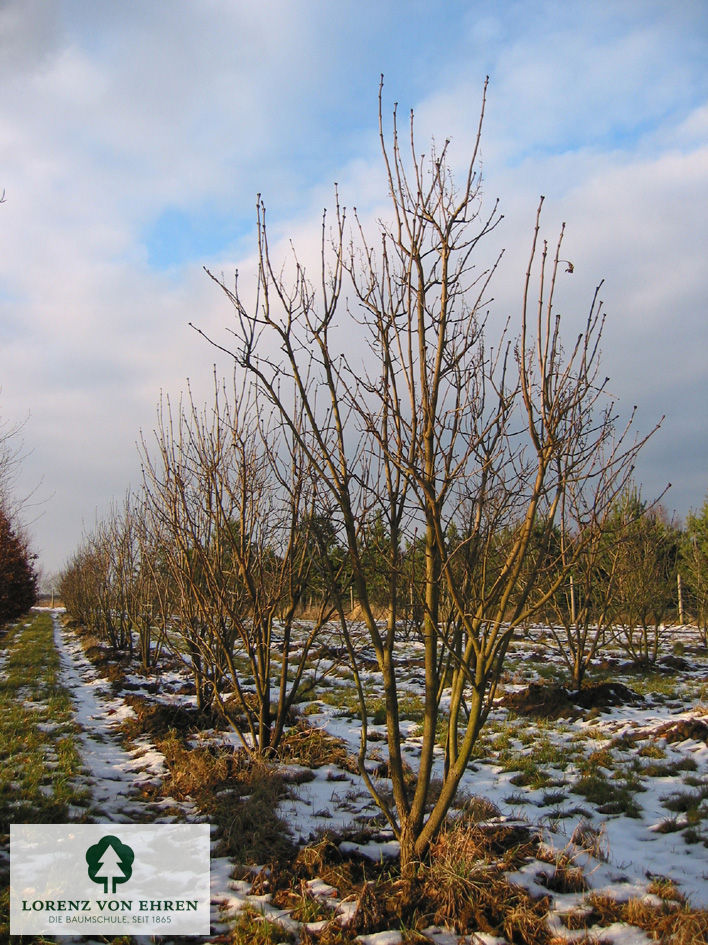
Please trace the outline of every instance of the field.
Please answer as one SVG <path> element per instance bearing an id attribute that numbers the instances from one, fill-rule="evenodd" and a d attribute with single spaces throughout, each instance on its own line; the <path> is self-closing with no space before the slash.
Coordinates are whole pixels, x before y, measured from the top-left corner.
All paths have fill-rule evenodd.
<path id="1" fill-rule="evenodd" d="M 2 639 L 2 708 L 0 728 L 3 867 L 6 871 L 9 822 L 208 820 L 212 827 L 212 941 L 244 943 L 317 942 L 327 945 L 358 940 L 373 945 L 404 943 L 529 943 L 596 942 L 638 945 L 648 942 L 698 943 L 707 940 L 708 916 L 708 655 L 689 628 L 667 631 L 663 660 L 641 671 L 610 648 L 594 668 L 582 698 L 564 688 L 563 671 L 542 628 L 531 628 L 510 649 L 502 690 L 482 734 L 449 823 L 412 891 L 397 873 L 397 846 L 355 770 L 361 728 L 351 674 L 333 648 L 319 656 L 317 687 L 305 687 L 277 762 L 248 763 L 237 736 L 197 713 L 193 686 L 184 666 L 174 657 L 154 676 L 142 675 L 113 658 L 97 640 L 63 626 L 60 611 L 44 611 L 10 629 Z M 401 706 L 408 764 L 415 770 L 422 712 L 419 645 L 406 642 Z M 364 685 L 374 705 L 367 759 L 369 772 L 386 788 L 385 718 L 376 664 L 363 651 Z"/>

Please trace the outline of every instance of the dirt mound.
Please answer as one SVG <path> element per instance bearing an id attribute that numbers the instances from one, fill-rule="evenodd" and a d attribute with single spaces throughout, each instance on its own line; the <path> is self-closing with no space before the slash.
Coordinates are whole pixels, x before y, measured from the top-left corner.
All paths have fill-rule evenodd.
<path id="1" fill-rule="evenodd" d="M 643 698 L 631 688 L 619 682 L 604 682 L 590 685 L 580 690 L 570 694 L 570 698 L 575 704 L 585 708 L 600 708 L 642 702 Z"/>
<path id="2" fill-rule="evenodd" d="M 660 668 L 671 670 L 685 671 L 690 669 L 690 665 L 688 661 L 680 656 L 672 655 L 666 655 L 659 660 Z"/>
<path id="3" fill-rule="evenodd" d="M 708 745 L 708 722 L 698 719 L 683 719 L 674 722 L 670 722 L 656 730 L 656 736 L 663 737 L 666 741 L 671 743 L 683 741 L 687 739 L 692 739 L 698 741 L 702 741 Z"/>
<path id="4" fill-rule="evenodd" d="M 508 694 L 501 699 L 502 705 L 524 715 L 554 718 L 579 714 L 580 709 L 596 708 L 600 709 L 642 701 L 642 697 L 624 684 L 617 682 L 604 682 L 590 685 L 578 691 L 571 691 L 562 686 L 533 683 L 518 692 Z"/>
<path id="5" fill-rule="evenodd" d="M 555 717 L 567 713 L 570 707 L 567 690 L 563 687 L 532 683 L 524 689 L 503 696 L 500 702 L 504 706 L 522 714 L 534 716 Z"/>
<path id="6" fill-rule="evenodd" d="M 135 711 L 135 717 L 127 719 L 121 724 L 121 730 L 129 737 L 147 734 L 156 737 L 162 737 L 172 729 L 185 733 L 193 732 L 205 727 L 213 727 L 217 720 L 210 715 L 191 707 L 175 705 L 168 705 L 148 700 L 135 694 L 127 694 L 124 701 Z"/>

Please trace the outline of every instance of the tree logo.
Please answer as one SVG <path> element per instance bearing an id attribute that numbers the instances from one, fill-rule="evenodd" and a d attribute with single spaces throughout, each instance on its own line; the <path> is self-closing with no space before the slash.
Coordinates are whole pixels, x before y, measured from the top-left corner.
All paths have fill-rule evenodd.
<path id="1" fill-rule="evenodd" d="M 131 847 L 123 843 L 116 837 L 112 835 L 106 835 L 86 851 L 86 857 L 89 878 L 96 883 L 102 883 L 106 894 L 116 892 L 116 885 L 127 882 L 132 874 L 132 866 L 134 859 L 134 852 Z"/>

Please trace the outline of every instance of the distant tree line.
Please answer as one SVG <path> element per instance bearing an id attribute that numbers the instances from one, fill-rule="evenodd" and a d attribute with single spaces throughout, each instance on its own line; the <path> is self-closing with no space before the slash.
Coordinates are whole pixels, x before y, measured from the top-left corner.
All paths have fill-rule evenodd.
<path id="1" fill-rule="evenodd" d="M 340 608 L 347 620 L 360 620 L 361 610 L 346 549 L 331 520 L 289 518 L 295 532 L 279 536 L 274 495 L 244 523 L 244 510 L 218 505 L 218 515 L 227 514 L 223 523 L 215 522 L 214 506 L 195 504 L 205 521 L 183 520 L 176 496 L 139 494 L 112 509 L 84 539 L 61 573 L 60 594 L 69 611 L 81 624 L 92 628 L 115 652 L 129 654 L 147 670 L 154 668 L 168 640 L 181 640 L 194 673 L 200 708 L 211 708 L 225 682 L 238 687 L 239 674 L 230 663 L 234 653 L 246 654 L 265 691 L 271 674 L 270 652 L 287 653 L 294 625 L 312 627 L 312 637 L 299 655 L 295 680 L 299 685 L 315 639 L 335 633 Z M 558 581 L 568 544 L 580 539 L 579 533 L 565 533 L 556 524 L 548 536 L 542 523 L 532 537 L 527 567 L 537 572 L 535 593 L 544 603 L 529 607 L 533 623 L 548 628 L 568 670 L 570 683 L 579 689 L 594 660 L 611 643 L 639 664 L 652 665 L 673 643 L 670 630 L 683 626 L 694 627 L 697 643 L 708 646 L 708 500 L 681 525 L 669 517 L 662 506 L 646 502 L 631 482 L 612 505 L 603 527 L 574 559 L 574 568 Z M 402 642 L 422 639 L 425 549 L 422 538 L 415 536 L 400 551 L 396 583 L 402 591 L 396 630 Z M 387 592 L 393 578 L 385 551 L 389 536 L 379 515 L 373 517 L 364 541 L 363 569 L 378 622 L 388 619 L 392 602 Z M 507 526 L 495 536 L 493 557 L 502 560 L 518 530 Z M 490 580 L 494 560 L 478 563 L 478 573 L 459 574 L 457 578 L 470 584 Z M 180 481 L 180 501 L 191 502 L 187 487 L 205 488 L 200 466 L 193 466 L 194 482 Z M 522 574 L 508 605 L 510 612 L 525 593 L 528 575 Z M 450 603 L 443 592 L 441 634 L 454 630 L 449 621 Z M 465 537 L 452 528 L 447 540 L 451 549 L 464 545 Z M 253 501 L 253 481 L 239 495 Z M 213 474 L 225 471 L 206 461 Z M 263 722 L 264 746 L 271 743 Z"/>

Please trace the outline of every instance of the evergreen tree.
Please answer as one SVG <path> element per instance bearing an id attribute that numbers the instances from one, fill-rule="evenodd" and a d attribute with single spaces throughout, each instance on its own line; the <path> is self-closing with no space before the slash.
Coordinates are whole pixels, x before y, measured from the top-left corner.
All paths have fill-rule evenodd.
<path id="1" fill-rule="evenodd" d="M 681 570 L 686 581 L 690 599 L 690 606 L 700 631 L 703 644 L 708 643 L 708 497 L 699 511 L 688 515 L 681 553 Z"/>
<path id="2" fill-rule="evenodd" d="M 18 618 L 36 602 L 37 576 L 34 565 L 35 556 L 30 552 L 26 540 L 13 523 L 6 509 L 0 506 L 0 625 Z"/>

